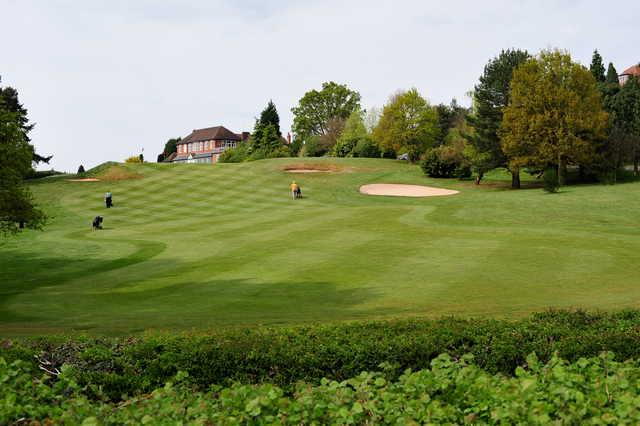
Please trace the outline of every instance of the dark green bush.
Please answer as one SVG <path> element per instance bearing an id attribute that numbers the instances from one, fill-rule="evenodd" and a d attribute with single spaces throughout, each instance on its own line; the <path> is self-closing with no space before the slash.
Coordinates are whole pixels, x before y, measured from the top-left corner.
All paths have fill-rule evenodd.
<path id="1" fill-rule="evenodd" d="M 425 174 L 430 177 L 439 178 L 448 178 L 453 177 L 457 166 L 456 162 L 453 159 L 443 158 L 442 153 L 444 147 L 439 147 L 430 150 L 424 155 L 420 163 L 420 166 Z"/>
<path id="2" fill-rule="evenodd" d="M 545 170 L 543 174 L 544 190 L 549 193 L 554 193 L 558 192 L 559 188 L 558 173 L 555 167 L 550 167 Z"/>
<path id="3" fill-rule="evenodd" d="M 379 158 L 381 155 L 379 148 L 373 140 L 368 138 L 358 141 L 353 150 L 353 157 L 370 158 Z"/>
<path id="4" fill-rule="evenodd" d="M 373 371 L 383 362 L 396 366 L 398 370 L 426 368 L 434 357 L 444 352 L 458 358 L 467 353 L 474 355 L 476 364 L 492 373 L 512 374 L 524 362 L 527 355 L 535 351 L 545 362 L 555 352 L 572 361 L 584 356 L 594 356 L 603 351 L 612 351 L 621 359 L 640 358 L 640 310 L 612 314 L 556 311 L 538 314 L 526 319 L 515 321 L 446 318 L 437 320 L 411 320 L 281 328 L 232 329 L 208 334 L 162 334 L 123 338 L 55 338 L 19 340 L 0 346 L 0 356 L 10 360 L 23 359 L 35 367 L 34 355 L 38 355 L 57 369 L 66 364 L 72 367 L 72 375 L 80 385 L 99 385 L 110 398 L 118 399 L 124 394 L 132 395 L 149 391 L 163 384 L 179 371 L 186 371 L 194 385 L 204 389 L 213 384 L 228 384 L 234 381 L 249 383 L 271 382 L 287 388 L 297 381 L 316 383 L 323 377 L 340 380 L 353 376 L 364 370 Z"/>

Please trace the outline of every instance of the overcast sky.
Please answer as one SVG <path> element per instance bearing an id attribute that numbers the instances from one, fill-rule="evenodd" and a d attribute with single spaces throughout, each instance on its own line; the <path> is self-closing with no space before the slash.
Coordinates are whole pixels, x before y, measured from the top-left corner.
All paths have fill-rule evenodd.
<path id="1" fill-rule="evenodd" d="M 187 135 L 192 129 L 220 125 L 237 132 L 251 130 L 255 118 L 271 98 L 277 106 L 285 134 L 293 120 L 290 109 L 306 91 L 333 79 L 361 92 L 363 107 L 382 106 L 390 95 L 399 89 L 416 88 L 433 103 L 448 102 L 453 98 L 468 106 L 467 92 L 473 88 L 487 60 L 504 48 L 516 47 L 536 52 L 544 48 L 557 47 L 569 50 L 574 59 L 588 66 L 595 48 L 620 71 L 640 60 L 637 25 L 640 3 L 608 3 L 600 1 L 375 1 L 319 0 L 301 1 L 91 0 L 0 0 L 0 73 L 2 84 L 15 87 L 36 126 L 31 136 L 39 154 L 54 155 L 51 165 L 59 170 L 75 171 L 81 163 L 87 168 L 108 160 L 120 161 L 143 150 L 147 160 L 154 160 L 168 138 Z"/>

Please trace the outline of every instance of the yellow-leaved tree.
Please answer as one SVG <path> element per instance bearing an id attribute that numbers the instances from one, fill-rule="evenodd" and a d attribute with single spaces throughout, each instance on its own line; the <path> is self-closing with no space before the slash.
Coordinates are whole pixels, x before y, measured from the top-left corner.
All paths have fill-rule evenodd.
<path id="1" fill-rule="evenodd" d="M 557 170 L 559 185 L 563 184 L 567 165 L 588 166 L 597 159 L 596 146 L 605 138 L 608 124 L 608 115 L 603 109 L 601 98 L 594 77 L 587 68 L 572 61 L 571 56 L 567 52 L 556 50 L 547 50 L 540 53 L 537 57 L 528 60 L 515 69 L 511 83 L 511 95 L 510 102 L 504 111 L 504 115 L 500 130 L 502 148 L 511 167 L 527 167 L 540 170 L 545 170 L 551 167 Z"/>

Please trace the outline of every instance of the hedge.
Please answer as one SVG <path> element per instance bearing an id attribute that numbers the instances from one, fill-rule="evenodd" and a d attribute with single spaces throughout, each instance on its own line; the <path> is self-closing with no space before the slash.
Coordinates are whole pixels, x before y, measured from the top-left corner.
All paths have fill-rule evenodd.
<path id="1" fill-rule="evenodd" d="M 229 329 L 205 334 L 154 334 L 115 338 L 67 337 L 63 336 L 7 341 L 0 344 L 0 355 L 10 362 L 20 359 L 27 362 L 33 372 L 37 372 L 39 364 L 48 369 L 60 369 L 66 364 L 71 376 L 81 386 L 98 385 L 108 398 L 115 400 L 147 392 L 161 386 L 180 371 L 188 373 L 190 383 L 201 390 L 213 385 L 228 385 L 234 382 L 250 383 L 272 383 L 290 391 L 298 381 L 318 384 L 322 378 L 340 381 L 357 375 L 362 371 L 377 371 L 382 363 L 393 366 L 396 377 L 407 368 L 418 370 L 427 368 L 436 356 L 445 353 L 457 360 L 467 353 L 474 357 L 474 363 L 491 374 L 500 373 L 511 375 L 524 364 L 528 354 L 535 353 L 545 362 L 555 353 L 570 361 L 597 355 L 604 351 L 612 352 L 620 360 L 640 358 L 640 310 L 628 310 L 615 313 L 591 313 L 579 311 L 550 311 L 515 321 L 488 319 L 469 319 L 447 318 L 432 320 L 405 320 L 280 328 Z"/>

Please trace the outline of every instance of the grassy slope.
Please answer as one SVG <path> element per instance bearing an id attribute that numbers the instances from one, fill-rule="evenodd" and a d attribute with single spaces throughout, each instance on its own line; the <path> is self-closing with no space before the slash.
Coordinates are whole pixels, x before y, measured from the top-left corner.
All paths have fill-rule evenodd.
<path id="1" fill-rule="evenodd" d="M 28 232 L 0 246 L 0 332 L 6 335 L 78 330 L 99 333 L 126 333 L 152 328 L 176 329 L 205 328 L 227 325 L 282 324 L 396 316 L 453 314 L 511 316 L 551 307 L 619 308 L 638 305 L 637 255 L 640 244 L 637 214 L 640 209 L 640 184 L 571 187 L 554 196 L 537 189 L 516 191 L 474 187 L 471 183 L 425 179 L 417 167 L 387 160 L 306 160 L 338 163 L 346 172 L 296 176 L 306 198 L 294 202 L 287 196 L 291 175 L 280 170 L 298 159 L 280 159 L 243 164 L 201 165 L 126 165 L 144 178 L 109 182 L 71 182 L 61 179 L 35 185 L 32 190 L 54 218 L 44 232 Z M 359 195 L 358 185 L 375 182 L 418 183 L 460 189 L 462 193 L 451 197 L 411 199 Z M 90 221 L 98 213 L 105 217 L 105 231 L 91 232 Z M 101 196 L 109 188 L 114 194 L 115 209 L 104 210 Z"/>

